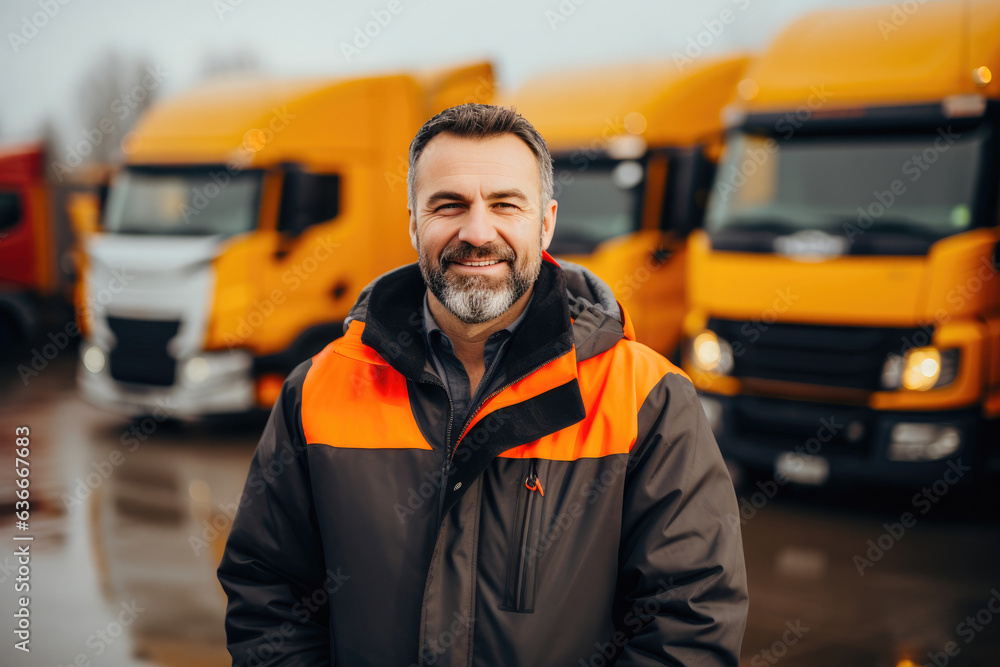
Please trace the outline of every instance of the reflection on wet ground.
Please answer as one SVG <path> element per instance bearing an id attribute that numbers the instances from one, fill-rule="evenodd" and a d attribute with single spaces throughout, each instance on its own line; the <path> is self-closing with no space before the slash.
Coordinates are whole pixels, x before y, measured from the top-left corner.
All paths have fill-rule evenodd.
<path id="1" fill-rule="evenodd" d="M 1000 612 L 1000 523 L 981 508 L 971 508 L 968 500 L 955 498 L 952 505 L 938 504 L 922 515 L 923 502 L 912 505 L 913 492 L 880 494 L 850 489 L 817 493 L 789 492 L 772 500 L 743 527 L 751 595 L 751 612 L 744 644 L 744 657 L 749 665 L 781 664 L 823 667 L 836 665 L 895 666 L 935 664 L 929 654 L 938 656 L 954 641 L 953 656 L 943 655 L 941 665 L 1000 665 L 1000 613 L 971 636 L 963 621 L 991 604 Z M 741 492 L 748 501 L 759 488 L 754 485 Z M 905 511 L 914 517 L 900 522 Z"/>
<path id="2" fill-rule="evenodd" d="M 13 438 L 15 425 L 31 426 L 31 517 L 29 534 L 33 536 L 31 571 L 31 656 L 24 655 L 8 642 L 0 649 L 0 664 L 98 665 L 230 665 L 223 627 L 225 596 L 214 575 L 232 514 L 230 503 L 238 498 L 263 421 L 189 426 L 151 418 L 134 423 L 92 408 L 76 398 L 71 362 L 60 360 L 35 379 L 6 392 L 0 415 L 0 433 Z M 0 477 L 0 502 L 5 535 L 13 535 L 14 477 Z M 11 585 L 16 560 L 11 549 L 0 553 L 0 587 Z M 17 605 L 13 593 L 0 596 L 0 611 L 7 619 Z M 0 463 L 7 470 L 14 468 L 10 447 L 2 447 Z"/>
<path id="3" fill-rule="evenodd" d="M 14 544 L 13 434 L 15 425 L 31 426 L 31 520 L 31 605 L 31 655 L 15 650 L 9 631 L 0 652 L 0 665 L 229 665 L 223 626 L 225 599 L 214 573 L 263 420 L 205 425 L 125 421 L 85 405 L 76 396 L 69 353 L 25 385 L 5 370 L 0 417 L 0 445 L 0 523 L 9 546 Z M 1000 502 L 987 507 L 949 494 L 940 502 L 913 501 L 913 495 L 844 489 L 812 493 L 769 486 L 766 479 L 750 482 L 739 492 L 744 499 L 744 538 L 752 604 L 741 664 L 803 666 L 1000 665 L 1000 615 L 988 608 L 1000 609 Z M 9 619 L 16 608 L 14 548 L 0 548 L 0 614 Z M 914 517 L 900 523 L 905 511 Z"/>

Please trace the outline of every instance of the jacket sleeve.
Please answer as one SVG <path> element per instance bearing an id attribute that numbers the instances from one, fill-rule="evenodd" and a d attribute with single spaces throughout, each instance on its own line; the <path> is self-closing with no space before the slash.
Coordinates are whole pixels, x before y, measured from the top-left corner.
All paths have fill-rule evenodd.
<path id="1" fill-rule="evenodd" d="M 663 665 L 704 666 L 738 665 L 748 610 L 748 592 L 737 503 L 731 479 L 691 381 L 683 375 L 669 371 L 654 387 L 640 407 L 638 439 L 629 456 L 625 482 L 622 533 L 619 564 L 619 601 L 616 620 L 626 637 L 618 667 Z"/>
<path id="2" fill-rule="evenodd" d="M 285 381 L 252 458 L 248 475 L 217 574 L 228 600 L 225 622 L 227 646 L 235 665 L 329 665 L 331 661 L 327 585 L 323 552 L 312 497 L 305 440 L 300 426 L 301 388 L 310 360 L 297 366 Z"/>

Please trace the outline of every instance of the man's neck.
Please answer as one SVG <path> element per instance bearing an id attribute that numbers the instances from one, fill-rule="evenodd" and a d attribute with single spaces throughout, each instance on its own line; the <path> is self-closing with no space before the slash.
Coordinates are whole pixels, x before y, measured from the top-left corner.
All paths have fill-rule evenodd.
<path id="1" fill-rule="evenodd" d="M 456 357 L 468 368 L 482 366 L 485 342 L 493 332 L 506 328 L 520 316 L 532 294 L 533 285 L 499 317 L 491 321 L 475 324 L 467 324 L 456 317 L 441 304 L 434 294 L 427 290 L 428 305 L 436 323 L 453 343 Z"/>

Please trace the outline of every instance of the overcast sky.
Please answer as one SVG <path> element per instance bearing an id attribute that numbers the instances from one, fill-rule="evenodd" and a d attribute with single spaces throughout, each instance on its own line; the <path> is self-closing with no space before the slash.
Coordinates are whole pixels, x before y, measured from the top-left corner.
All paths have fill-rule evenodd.
<path id="1" fill-rule="evenodd" d="M 1 0 L 0 17 L 5 42 L 0 48 L 0 142 L 37 138 L 43 119 L 51 118 L 64 135 L 74 136 L 84 128 L 79 112 L 82 81 L 111 50 L 128 59 L 145 57 L 166 72 L 158 95 L 168 97 L 197 83 L 207 57 L 252 51 L 264 73 L 279 75 L 352 74 L 433 66 L 480 58 L 492 59 L 501 85 L 515 86 L 539 71 L 598 63 L 670 58 L 711 27 L 718 35 L 700 36 L 709 54 L 760 48 L 792 18 L 817 8 L 846 5 L 891 4 L 883 0 L 669 0 L 648 1 L 596 0 L 367 0 L 312 2 L 304 0 L 131 0 Z M 355 48 L 356 30 L 380 16 L 384 24 L 366 46 L 344 55 L 344 44 Z M 728 25 L 717 21 L 727 9 Z"/>

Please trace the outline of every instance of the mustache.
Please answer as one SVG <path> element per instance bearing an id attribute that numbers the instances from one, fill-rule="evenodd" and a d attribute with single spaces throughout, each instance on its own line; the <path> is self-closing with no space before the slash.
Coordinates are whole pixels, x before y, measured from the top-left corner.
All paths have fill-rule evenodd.
<path id="1" fill-rule="evenodd" d="M 511 262 L 515 260 L 515 253 L 509 245 L 495 243 L 483 246 L 474 246 L 466 242 L 459 246 L 446 248 L 441 254 L 438 262 L 442 263 L 452 261 L 483 261 L 494 260 Z"/>

